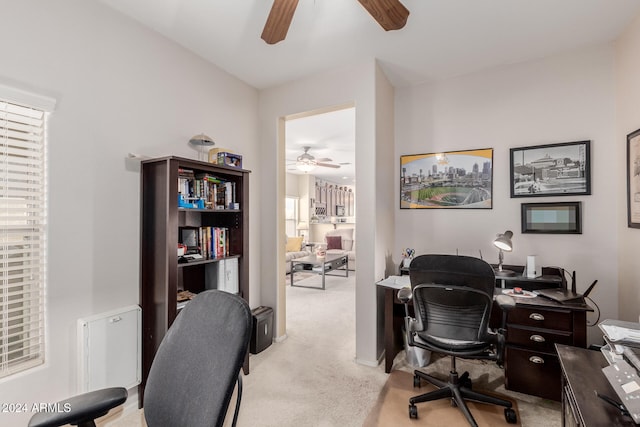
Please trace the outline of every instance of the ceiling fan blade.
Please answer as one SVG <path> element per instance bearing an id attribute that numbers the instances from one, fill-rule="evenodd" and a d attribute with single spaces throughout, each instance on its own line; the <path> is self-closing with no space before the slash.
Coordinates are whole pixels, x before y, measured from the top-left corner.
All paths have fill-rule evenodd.
<path id="1" fill-rule="evenodd" d="M 402 29 L 405 25 L 410 11 L 398 0 L 357 0 L 382 27 L 386 31 Z"/>
<path id="2" fill-rule="evenodd" d="M 329 158 L 320 158 L 315 160 L 318 162 L 330 162 L 333 160 Z"/>
<path id="3" fill-rule="evenodd" d="M 333 168 L 340 168 L 340 165 L 325 163 L 316 163 L 317 166 Z"/>
<path id="4" fill-rule="evenodd" d="M 264 27 L 261 37 L 267 44 L 275 44 L 285 39 L 299 0 L 274 0 L 273 4 Z"/>

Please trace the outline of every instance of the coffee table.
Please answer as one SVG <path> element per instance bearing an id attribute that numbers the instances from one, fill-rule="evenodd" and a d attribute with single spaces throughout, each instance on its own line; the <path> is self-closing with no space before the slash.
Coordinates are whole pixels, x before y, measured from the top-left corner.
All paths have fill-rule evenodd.
<path id="1" fill-rule="evenodd" d="M 308 256 L 291 260 L 291 286 L 319 289 L 325 290 L 325 277 L 328 275 L 333 275 L 343 277 L 342 275 L 326 273 L 336 270 L 340 270 L 344 269 L 345 273 L 344 277 L 348 277 L 348 259 L 347 255 L 326 255 L 323 257 L 319 257 L 315 255 Z M 298 285 L 294 284 L 294 273 L 303 271 L 318 274 L 322 276 L 322 287 Z"/>

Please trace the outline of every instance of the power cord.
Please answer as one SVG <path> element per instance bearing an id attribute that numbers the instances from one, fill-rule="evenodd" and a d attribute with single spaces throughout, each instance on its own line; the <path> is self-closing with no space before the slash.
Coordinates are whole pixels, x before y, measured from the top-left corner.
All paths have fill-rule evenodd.
<path id="1" fill-rule="evenodd" d="M 594 323 L 587 323 L 587 326 L 592 327 L 598 324 L 600 319 L 601 313 L 599 306 L 597 304 L 590 296 L 584 297 L 589 300 L 597 310 L 597 317 Z"/>

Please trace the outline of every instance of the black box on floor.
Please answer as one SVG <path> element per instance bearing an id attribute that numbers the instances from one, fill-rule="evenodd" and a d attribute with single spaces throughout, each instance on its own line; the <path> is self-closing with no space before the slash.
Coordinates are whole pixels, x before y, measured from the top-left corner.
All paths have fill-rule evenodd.
<path id="1" fill-rule="evenodd" d="M 252 310 L 253 318 L 253 327 L 252 336 L 250 344 L 250 352 L 253 354 L 257 354 L 269 347 L 272 343 L 273 337 L 273 310 L 269 307 L 260 306 Z"/>

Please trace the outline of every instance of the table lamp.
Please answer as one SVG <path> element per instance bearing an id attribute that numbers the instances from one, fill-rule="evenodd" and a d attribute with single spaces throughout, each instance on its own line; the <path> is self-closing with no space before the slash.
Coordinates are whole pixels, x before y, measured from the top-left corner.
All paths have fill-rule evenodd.
<path id="1" fill-rule="evenodd" d="M 516 272 L 509 270 L 503 269 L 503 260 L 504 258 L 503 251 L 511 252 L 513 248 L 511 239 L 513 235 L 513 231 L 507 230 L 502 234 L 498 234 L 496 238 L 493 243 L 499 250 L 499 259 L 498 268 L 495 272 L 496 276 L 514 276 Z"/>
<path id="2" fill-rule="evenodd" d="M 305 221 L 299 221 L 297 225 L 297 229 L 299 233 L 299 235 L 303 237 L 303 242 L 306 242 L 306 235 L 305 231 L 309 230 L 309 226 L 307 222 Z"/>

